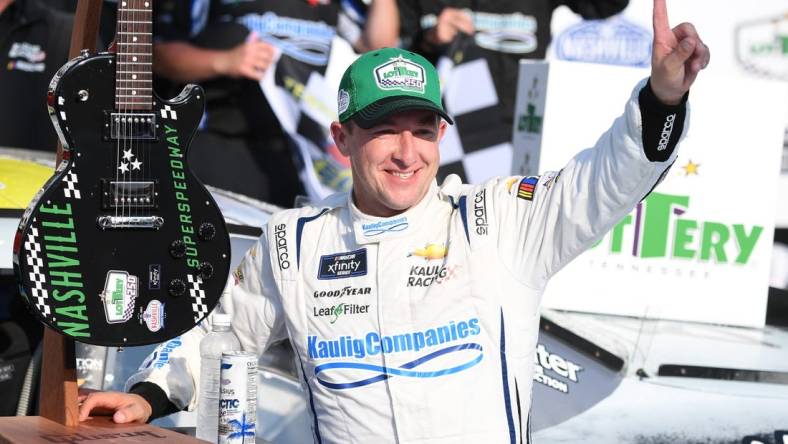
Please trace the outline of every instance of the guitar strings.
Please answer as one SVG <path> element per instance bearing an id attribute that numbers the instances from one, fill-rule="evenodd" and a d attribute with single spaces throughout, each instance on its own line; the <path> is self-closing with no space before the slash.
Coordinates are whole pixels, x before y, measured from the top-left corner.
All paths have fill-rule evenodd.
<path id="1" fill-rule="evenodd" d="M 136 174 L 134 170 L 132 160 L 137 160 L 139 140 L 138 140 L 139 132 L 138 120 L 140 111 L 144 110 L 145 106 L 140 106 L 139 98 L 133 94 L 137 89 L 137 82 L 140 76 L 141 67 L 140 58 L 136 46 L 139 41 L 138 33 L 139 24 L 137 20 L 137 2 L 133 0 L 129 0 L 131 21 L 134 34 L 132 34 L 132 44 L 126 45 L 127 51 L 133 62 L 135 69 L 135 73 L 129 83 L 128 93 L 133 103 L 133 109 L 129 119 L 131 132 L 130 137 L 130 145 L 131 155 L 129 158 L 129 182 L 127 186 L 129 197 L 129 217 L 137 216 L 138 208 L 136 199 L 137 195 L 135 191 L 134 184 Z"/>
<path id="2" fill-rule="evenodd" d="M 130 133 L 129 129 L 129 119 L 133 106 L 133 101 L 123 93 L 125 90 L 121 88 L 121 96 L 124 102 L 124 113 L 123 124 L 124 128 L 123 149 L 123 159 L 121 165 L 125 167 L 121 170 L 122 176 L 122 180 L 121 189 L 123 194 L 122 201 L 122 217 L 126 217 L 127 189 L 126 185 L 128 170 L 125 163 L 127 155 L 126 153 L 130 151 L 129 142 Z M 124 11 L 125 28 L 133 33 L 133 24 L 129 19 L 129 14 L 126 1 L 121 1 Z M 130 63 L 130 57 L 127 50 L 122 47 L 119 49 L 124 59 L 125 71 L 131 70 L 133 73 L 134 67 Z M 128 78 L 123 78 L 122 88 L 128 87 Z M 127 36 L 132 34 L 123 34 Z M 128 39 L 125 43 L 128 43 Z"/>
<path id="3" fill-rule="evenodd" d="M 121 124 L 123 100 L 120 96 L 123 75 L 124 75 L 121 61 L 122 55 L 122 51 L 120 51 L 120 44 L 123 38 L 123 25 L 124 9 L 119 6 L 118 18 L 118 22 L 116 26 L 116 42 L 117 44 L 115 61 L 116 67 L 116 83 L 115 87 L 116 95 L 116 108 L 118 112 L 111 120 L 110 126 L 111 128 L 111 137 L 116 137 L 116 150 L 115 161 L 113 167 L 115 171 L 115 184 L 109 187 L 111 195 L 110 198 L 115 210 L 114 212 L 116 219 L 118 216 L 119 198 L 118 194 L 120 177 L 119 168 L 121 160 L 120 154 L 121 136 Z"/>

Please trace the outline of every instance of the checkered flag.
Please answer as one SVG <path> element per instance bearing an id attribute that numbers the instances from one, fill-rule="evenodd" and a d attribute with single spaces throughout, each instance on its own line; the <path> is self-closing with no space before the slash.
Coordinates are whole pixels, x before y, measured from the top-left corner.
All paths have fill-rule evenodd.
<path id="1" fill-rule="evenodd" d="M 28 253 L 27 258 L 27 265 L 33 269 L 29 274 L 29 278 L 32 285 L 31 292 L 36 306 L 39 312 L 48 317 L 52 313 L 48 304 L 48 293 L 44 286 L 46 282 L 46 278 L 43 271 L 44 266 L 41 251 L 42 247 L 38 240 L 38 230 L 32 223 L 24 245 Z"/>
<path id="2" fill-rule="evenodd" d="M 75 164 L 72 162 L 71 168 L 65 176 L 64 181 L 64 187 L 63 189 L 65 197 L 77 199 L 81 199 L 81 195 L 80 191 L 77 186 L 78 184 L 78 178 L 75 169 Z"/>
<path id="3" fill-rule="evenodd" d="M 443 88 L 443 102 L 448 113 L 454 120 L 456 125 L 449 125 L 440 147 L 441 155 L 441 163 L 438 174 L 439 182 L 449 174 L 458 174 L 466 183 L 480 183 L 493 176 L 509 175 L 511 170 L 512 154 L 512 129 L 511 122 L 504 122 L 505 113 L 500 103 L 491 71 L 482 49 L 475 44 L 472 37 L 461 34 L 453 43 L 446 55 L 441 57 L 436 64 Z"/>
<path id="4" fill-rule="evenodd" d="M 333 142 L 329 130 L 330 123 L 337 119 L 337 94 L 339 79 L 328 75 L 329 72 L 342 72 L 357 57 L 348 42 L 339 37 L 333 37 L 326 65 L 310 64 L 288 55 L 286 51 L 282 52 L 278 60 L 270 67 L 266 76 L 260 83 L 263 91 L 282 127 L 296 146 L 300 170 L 299 175 L 311 200 L 319 200 L 338 191 L 348 191 L 352 185 L 348 159 L 340 154 Z"/>
<path id="5" fill-rule="evenodd" d="M 190 296 L 194 301 L 192 305 L 195 323 L 199 322 L 203 318 L 207 315 L 209 311 L 205 301 L 205 292 L 202 288 L 202 279 L 198 276 L 188 274 L 187 277 L 189 284 L 189 292 Z"/>

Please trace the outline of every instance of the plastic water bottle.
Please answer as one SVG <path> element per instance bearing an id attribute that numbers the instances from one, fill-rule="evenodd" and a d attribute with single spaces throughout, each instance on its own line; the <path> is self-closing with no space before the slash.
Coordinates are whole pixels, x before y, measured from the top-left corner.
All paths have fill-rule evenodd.
<path id="1" fill-rule="evenodd" d="M 213 324 L 212 331 L 201 340 L 200 345 L 201 364 L 200 369 L 200 388 L 198 398 L 198 409 L 196 437 L 214 443 L 218 441 L 218 421 L 220 390 L 220 363 L 223 352 L 240 350 L 240 344 L 237 338 L 231 331 L 231 317 L 226 314 L 217 313 L 212 315 Z"/>

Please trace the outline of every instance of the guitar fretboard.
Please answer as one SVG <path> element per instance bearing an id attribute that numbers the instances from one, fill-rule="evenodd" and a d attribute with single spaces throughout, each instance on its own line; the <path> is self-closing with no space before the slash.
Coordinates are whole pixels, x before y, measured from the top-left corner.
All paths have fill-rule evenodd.
<path id="1" fill-rule="evenodd" d="M 117 55 L 115 107 L 119 111 L 152 110 L 152 95 L 152 9 L 154 0 L 118 0 L 116 35 Z"/>

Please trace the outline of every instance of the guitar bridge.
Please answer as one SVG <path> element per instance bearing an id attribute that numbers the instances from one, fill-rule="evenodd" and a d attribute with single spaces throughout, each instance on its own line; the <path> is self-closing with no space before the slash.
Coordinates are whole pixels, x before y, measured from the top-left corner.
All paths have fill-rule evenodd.
<path id="1" fill-rule="evenodd" d="M 125 113 L 105 112 L 104 140 L 156 140 L 156 114 L 152 113 Z"/>
<path id="2" fill-rule="evenodd" d="M 102 209 L 130 208 L 131 209 L 154 209 L 158 208 L 157 201 L 157 193 L 156 188 L 159 181 L 115 181 L 106 179 L 102 179 Z"/>
<path id="3" fill-rule="evenodd" d="M 101 229 L 120 229 L 124 228 L 137 229 L 151 229 L 158 230 L 164 225 L 164 219 L 159 216 L 135 216 L 131 217 L 117 216 L 101 216 L 96 220 Z"/>

